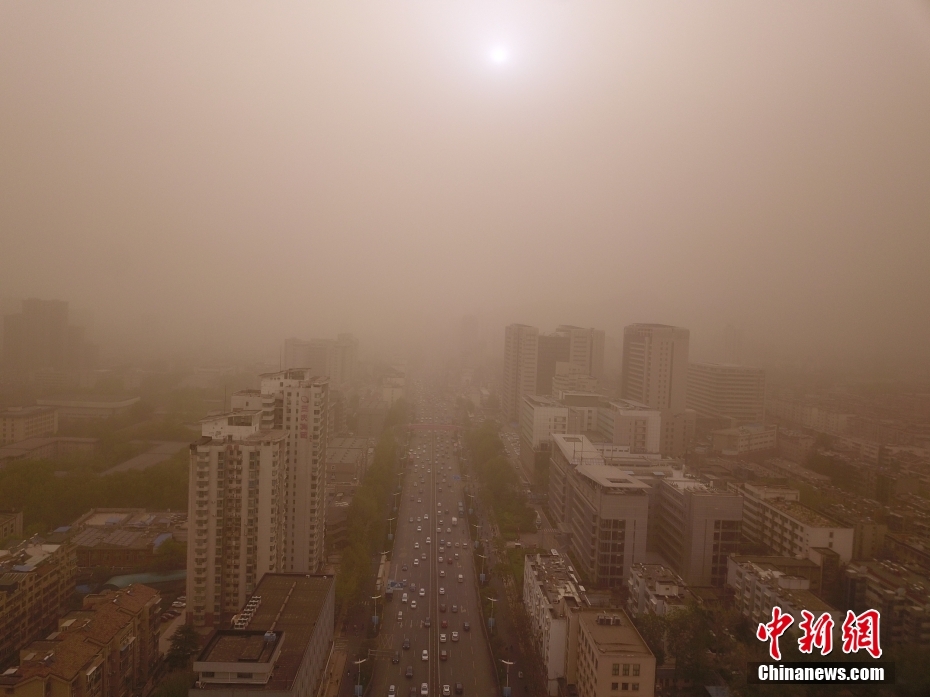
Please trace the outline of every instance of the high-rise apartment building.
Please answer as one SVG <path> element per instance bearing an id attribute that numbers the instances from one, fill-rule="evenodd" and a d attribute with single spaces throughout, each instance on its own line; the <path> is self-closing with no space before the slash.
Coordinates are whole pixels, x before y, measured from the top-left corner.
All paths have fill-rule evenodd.
<path id="1" fill-rule="evenodd" d="M 324 497 L 326 448 L 328 435 L 329 381 L 327 377 L 317 377 L 308 369 L 292 369 L 261 375 L 261 390 L 263 401 L 262 430 L 282 430 L 286 432 L 286 459 L 284 523 L 281 571 L 314 573 L 323 563 L 325 506 Z"/>
<path id="2" fill-rule="evenodd" d="M 351 334 L 343 333 L 338 335 L 337 340 L 319 339 L 304 340 L 289 338 L 284 342 L 282 361 L 284 369 L 302 368 L 310 370 L 312 375 L 329 377 L 333 385 L 343 385 L 351 382 L 356 378 L 358 357 L 358 340 Z"/>
<path id="3" fill-rule="evenodd" d="M 278 571 L 281 564 L 287 465 L 287 434 L 281 430 L 262 430 L 262 410 L 233 412 L 202 421 L 202 438 L 192 445 L 189 475 L 187 590 L 189 618 L 197 625 L 217 626 L 235 614 L 254 589 L 264 573 Z"/>
<path id="4" fill-rule="evenodd" d="M 765 372 L 761 369 L 742 366 L 710 363 L 691 363 L 688 368 L 687 395 L 687 406 L 695 411 L 698 417 L 716 419 L 730 419 L 733 425 L 763 421 L 765 414 Z"/>
<path id="5" fill-rule="evenodd" d="M 261 375 L 261 392 L 245 391 L 232 396 L 232 412 L 202 421 L 202 439 L 192 446 L 189 493 L 188 609 L 195 624 L 215 625 L 224 621 L 239 609 L 266 571 L 312 573 L 319 569 L 323 560 L 325 513 L 324 499 L 329 379 L 311 376 L 309 369 L 292 369 Z"/>
<path id="6" fill-rule="evenodd" d="M 1 364 L 7 369 L 21 371 L 52 369 L 59 371 L 76 370 L 92 367 L 95 357 L 95 348 L 84 340 L 84 328 L 69 323 L 69 307 L 66 301 L 44 300 L 32 298 L 22 301 L 22 311 L 3 317 L 3 339 Z"/>
<path id="7" fill-rule="evenodd" d="M 519 324 L 510 324 L 505 329 L 504 366 L 501 407 L 505 420 L 512 421 L 519 419 L 523 396 L 529 394 L 533 394 L 536 390 L 539 333 L 536 327 Z"/>
<path id="8" fill-rule="evenodd" d="M 634 324 L 624 328 L 623 352 L 621 372 L 621 397 L 645 404 L 662 412 L 662 429 L 661 454 L 676 457 L 684 454 L 694 430 L 695 413 L 687 408 L 687 395 L 689 331 L 684 328 L 658 324 Z"/>

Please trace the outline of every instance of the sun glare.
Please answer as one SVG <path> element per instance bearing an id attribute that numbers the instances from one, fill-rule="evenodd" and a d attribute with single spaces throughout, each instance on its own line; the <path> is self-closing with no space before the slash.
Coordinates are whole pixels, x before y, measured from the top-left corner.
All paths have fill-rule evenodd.
<path id="1" fill-rule="evenodd" d="M 508 62 L 510 56 L 508 50 L 502 46 L 496 46 L 491 49 L 489 56 L 492 63 L 499 65 L 501 65 Z"/>

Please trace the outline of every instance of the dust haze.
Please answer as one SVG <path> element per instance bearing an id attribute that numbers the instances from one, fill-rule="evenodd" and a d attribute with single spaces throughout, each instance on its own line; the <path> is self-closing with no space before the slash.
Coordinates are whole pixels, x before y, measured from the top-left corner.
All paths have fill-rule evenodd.
<path id="1" fill-rule="evenodd" d="M 725 326 L 738 326 L 758 361 L 804 358 L 927 366 L 930 317 L 930 8 L 921 2 L 696 3 L 544 2 L 450 2 L 55 4 L 3 3 L 0 13 L 0 298 L 61 298 L 90 313 L 98 343 L 113 354 L 146 355 L 187 349 L 274 356 L 286 336 L 329 336 L 348 331 L 388 353 L 452 342 L 463 315 L 475 315 L 497 343 L 505 323 L 597 325 L 616 338 L 630 322 L 661 322 L 690 327 L 694 357 L 714 359 Z"/>

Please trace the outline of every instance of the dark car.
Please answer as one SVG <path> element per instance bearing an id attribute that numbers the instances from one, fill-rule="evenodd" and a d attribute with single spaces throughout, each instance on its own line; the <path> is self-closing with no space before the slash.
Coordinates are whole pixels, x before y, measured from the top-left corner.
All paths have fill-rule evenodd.
<path id="1" fill-rule="evenodd" d="M 393 664 L 398 664 L 400 660 L 400 653 L 399 651 L 395 651 L 392 656 L 392 660 L 391 658 Z"/>
<path id="2" fill-rule="evenodd" d="M 406 650 L 410 649 L 410 640 L 409 638 L 405 638 L 403 642 L 402 647 L 405 651 Z"/>
<path id="3" fill-rule="evenodd" d="M 448 655 L 447 651 L 444 649 L 440 651 L 440 660 L 444 661 L 448 659 Z"/>
<path id="4" fill-rule="evenodd" d="M 441 622 L 441 628 L 447 628 L 448 626 L 448 620 L 444 619 L 442 619 Z"/>
<path id="5" fill-rule="evenodd" d="M 464 693 L 464 687 L 461 682 L 457 682 L 455 685 L 455 694 L 459 695 Z"/>
<path id="6" fill-rule="evenodd" d="M 424 627 L 429 628 L 430 628 L 431 624 L 431 621 L 429 617 L 427 617 L 424 621 Z"/>
<path id="7" fill-rule="evenodd" d="M 414 674 L 414 671 L 412 665 L 408 665 L 405 672 L 405 677 L 408 678 L 413 678 Z"/>
<path id="8" fill-rule="evenodd" d="M 464 622 L 463 625 L 463 630 L 466 631 L 470 631 L 470 623 L 468 622 Z"/>
<path id="9" fill-rule="evenodd" d="M 440 603 L 439 606 L 439 611 L 442 612 L 446 612 L 447 608 L 446 604 L 442 603 Z"/>
<path id="10" fill-rule="evenodd" d="M 452 611 L 453 613 L 457 613 L 458 611 L 458 606 L 454 604 L 453 606 L 452 604 Z"/>

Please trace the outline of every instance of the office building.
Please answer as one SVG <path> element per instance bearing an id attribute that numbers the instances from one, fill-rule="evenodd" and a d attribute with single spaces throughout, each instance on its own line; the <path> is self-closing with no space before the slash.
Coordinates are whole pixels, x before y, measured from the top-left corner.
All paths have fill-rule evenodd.
<path id="1" fill-rule="evenodd" d="M 552 395 L 553 379 L 556 375 L 557 367 L 560 363 L 568 364 L 570 356 L 571 338 L 568 334 L 556 333 L 552 334 L 538 334 L 538 344 L 535 394 L 542 395 Z"/>
<path id="2" fill-rule="evenodd" d="M 664 617 L 687 608 L 690 601 L 694 603 L 694 598 L 683 579 L 672 570 L 661 564 L 647 564 L 639 563 L 633 565 L 627 582 L 627 610 L 631 616 L 638 617 L 644 614 L 651 614 Z"/>
<path id="3" fill-rule="evenodd" d="M 567 362 L 580 374 L 588 375 L 598 381 L 604 378 L 604 363 L 605 331 L 596 329 L 576 327 L 569 325 L 559 325 L 556 330 L 555 334 L 568 338 L 569 342 Z"/>
<path id="4" fill-rule="evenodd" d="M 575 653 L 567 678 L 577 686 L 578 697 L 614 697 L 618 695 L 655 695 L 656 662 L 655 657 L 624 611 L 620 609 L 585 609 L 573 612 L 572 616 L 578 627 Z"/>
<path id="5" fill-rule="evenodd" d="M 733 556 L 728 559 L 727 586 L 733 590 L 735 607 L 753 623 L 764 623 L 772 620 L 772 608 L 776 606 L 794 618 L 792 629 L 796 631 L 803 618 L 801 611 L 806 610 L 818 617 L 827 612 L 833 619 L 835 628 L 843 625 L 844 614 L 811 592 L 809 579 L 790 575 L 769 564 L 743 560 Z"/>
<path id="6" fill-rule="evenodd" d="M 159 665 L 160 609 L 160 594 L 145 585 L 135 584 L 124 589 L 85 596 L 82 609 L 69 613 L 58 621 L 56 630 L 44 638 L 30 643 L 21 650 L 19 665 L 0 674 L 0 685 L 10 697 L 34 697 L 44 695 L 55 697 L 132 697 L 141 693 Z"/>
<path id="7" fill-rule="evenodd" d="M 229 697 L 265 694 L 277 697 L 312 697 L 318 693 L 334 635 L 334 600 L 335 584 L 333 576 L 267 573 L 233 621 L 233 629 L 219 629 L 211 635 L 206 645 L 194 661 L 193 670 L 197 678 L 196 686 L 188 691 L 189 697 Z"/>
<path id="8" fill-rule="evenodd" d="M 556 364 L 555 374 L 552 378 L 550 387 L 552 396 L 569 391 L 594 392 L 599 388 L 599 383 L 598 379 L 581 371 L 581 370 L 570 363 L 564 362 L 560 362 Z"/>
<path id="9" fill-rule="evenodd" d="M 531 641 L 546 670 L 548 696 L 558 695 L 558 681 L 565 678 L 569 645 L 569 610 L 586 606 L 581 584 L 573 571 L 567 558 L 552 550 L 551 554 L 526 555 L 524 567 L 523 602 L 530 621 Z"/>
<path id="10" fill-rule="evenodd" d="M 634 324 L 624 328 L 623 353 L 621 371 L 621 397 L 661 411 L 662 418 L 661 454 L 676 457 L 684 455 L 694 433 L 696 414 L 687 407 L 689 331 L 684 328 L 655 324 Z"/>
<path id="11" fill-rule="evenodd" d="M 158 565 L 159 548 L 167 541 L 187 542 L 188 520 L 184 512 L 160 511 L 149 511 L 139 508 L 95 508 L 80 517 L 71 525 L 66 534 L 67 542 L 74 547 L 78 569 L 86 570 L 100 568 L 127 573 L 134 571 L 149 571 Z"/>
<path id="12" fill-rule="evenodd" d="M 652 453 L 657 455 L 661 450 L 661 412 L 634 401 L 618 399 L 609 402 L 598 410 L 598 430 L 611 444 L 628 446 L 631 453 L 638 454 Z"/>
<path id="13" fill-rule="evenodd" d="M 560 529 L 570 534 L 570 546 L 582 575 L 595 585 L 622 586 L 631 565 L 645 560 L 648 511 L 648 485 L 617 468 L 605 464 L 602 456 L 586 437 L 573 435 L 552 435 L 553 444 L 549 475 L 550 508 Z"/>
<path id="14" fill-rule="evenodd" d="M 754 452 L 771 451 L 776 450 L 778 426 L 774 424 L 748 424 L 737 427 L 712 431 L 712 446 L 714 452 L 727 456 L 736 456 Z"/>
<path id="15" fill-rule="evenodd" d="M 361 438 L 338 437 L 330 440 L 327 445 L 326 458 L 326 468 L 327 485 L 330 486 L 359 484 L 364 476 L 369 463 L 370 450 L 368 440 Z"/>
<path id="16" fill-rule="evenodd" d="M 661 480 L 657 487 L 658 527 L 655 537 L 658 550 L 689 586 L 723 586 L 726 580 L 727 556 L 739 550 L 743 500 L 738 494 L 715 489 L 694 479 Z"/>
<path id="17" fill-rule="evenodd" d="M 762 545 L 775 554 L 787 556 L 810 557 L 811 548 L 821 547 L 836 551 L 843 563 L 848 563 L 853 558 L 854 542 L 854 531 L 801 504 L 798 491 L 787 487 L 766 486 L 746 483 L 733 488 L 742 495 L 745 525 L 744 534 L 747 540 Z"/>
<path id="18" fill-rule="evenodd" d="M 523 396 L 536 392 L 536 386 L 539 332 L 537 328 L 520 324 L 510 324 L 505 329 L 504 356 L 504 372 L 502 384 L 501 409 L 504 419 L 508 421 L 519 420 Z"/>
<path id="19" fill-rule="evenodd" d="M 552 434 L 566 434 L 568 424 L 568 408 L 550 397 L 537 395 L 525 395 L 522 400 L 522 407 L 520 421 L 520 458 L 525 469 L 535 473 L 543 461 L 547 462 L 550 455 Z"/>
<path id="20" fill-rule="evenodd" d="M 58 430 L 58 413 L 53 407 L 35 407 L 11 407 L 0 411 L 0 446 L 8 445 L 32 438 L 54 436 Z"/>
<path id="21" fill-rule="evenodd" d="M 8 663 L 20 648 L 50 632 L 72 598 L 76 571 L 74 550 L 70 545 L 48 544 L 36 537 L 0 551 L 0 666 Z"/>
<path id="22" fill-rule="evenodd" d="M 216 626 L 225 623 L 242 605 L 265 573 L 278 571 L 284 564 L 285 514 L 288 466 L 287 434 L 282 430 L 262 430 L 262 411 L 241 411 L 206 419 L 202 423 L 203 437 L 192 445 L 189 478 L 187 605 L 188 618 L 196 625 Z"/>
<path id="23" fill-rule="evenodd" d="M 698 418 L 731 420 L 730 425 L 763 422 L 765 414 L 765 372 L 761 369 L 735 365 L 708 363 L 690 363 L 688 367 L 687 390 L 687 406 L 695 411 Z"/>

